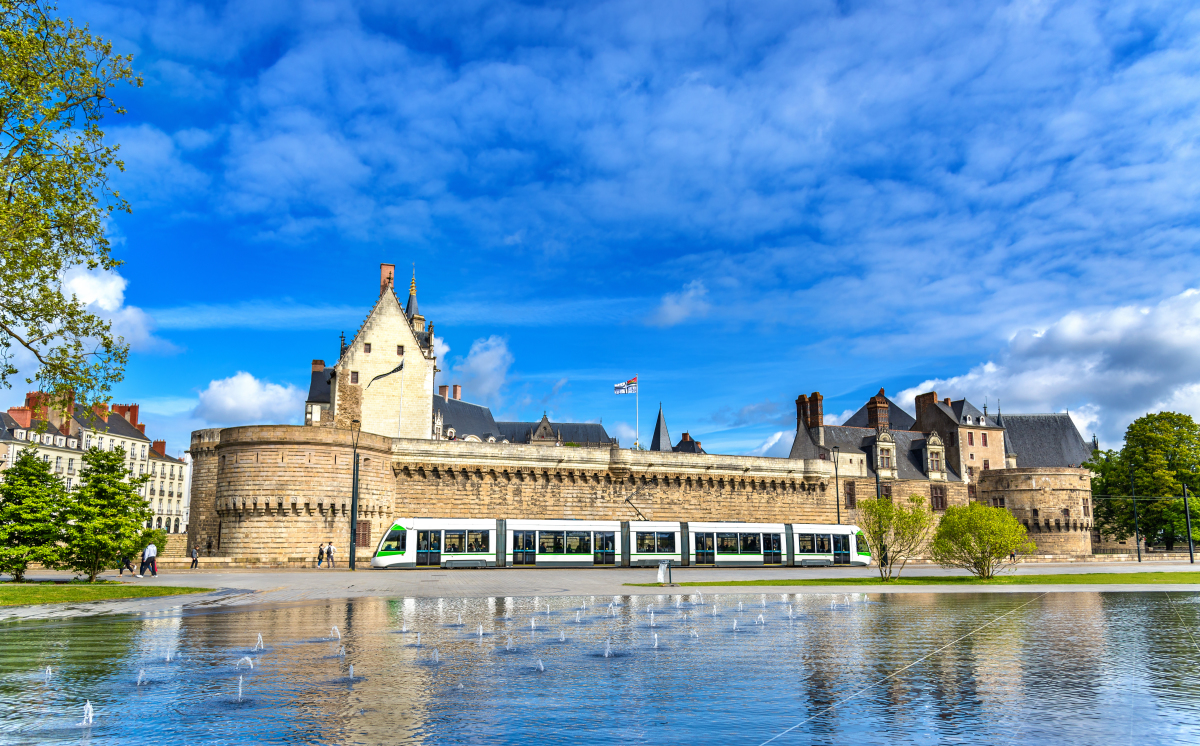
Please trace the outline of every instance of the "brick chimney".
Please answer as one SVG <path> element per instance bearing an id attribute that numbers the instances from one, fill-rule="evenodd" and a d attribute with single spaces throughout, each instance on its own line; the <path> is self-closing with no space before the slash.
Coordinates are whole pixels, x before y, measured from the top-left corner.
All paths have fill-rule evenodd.
<path id="1" fill-rule="evenodd" d="M 108 405 L 103 403 L 98 403 L 93 405 L 93 413 L 98 417 L 104 420 L 107 420 L 108 414 Z"/>
<path id="2" fill-rule="evenodd" d="M 395 265 L 389 264 L 381 263 L 380 268 L 380 288 L 379 295 L 381 296 L 390 289 L 394 287 L 394 277 Z"/>
<path id="3" fill-rule="evenodd" d="M 462 388 L 460 384 L 453 384 L 453 398 L 456 400 L 461 400 Z"/>
<path id="4" fill-rule="evenodd" d="M 311 367 L 311 372 L 323 372 L 326 366 L 324 360 L 312 360 Z"/>
<path id="5" fill-rule="evenodd" d="M 440 385 L 438 388 L 438 394 L 443 397 L 443 401 L 448 400 L 449 396 L 449 391 L 450 387 L 447 385 Z"/>
<path id="6" fill-rule="evenodd" d="M 116 404 L 112 406 L 112 411 L 124 417 L 132 426 L 137 427 L 139 423 L 138 421 L 139 415 L 139 404 L 128 405 Z"/>
<path id="7" fill-rule="evenodd" d="M 868 424 L 878 432 L 884 430 L 889 429 L 889 406 L 882 386 L 878 394 L 870 399 L 867 404 L 868 416 Z"/>
<path id="8" fill-rule="evenodd" d="M 165 440 L 157 440 L 152 442 L 151 448 L 161 456 L 166 456 L 165 447 Z"/>
<path id="9" fill-rule="evenodd" d="M 143 434 L 145 433 L 145 423 L 138 423 L 140 424 L 136 425 L 137 429 Z"/>
<path id="10" fill-rule="evenodd" d="M 801 393 L 796 400 L 796 421 L 797 433 L 803 427 L 807 427 L 809 420 L 809 404 L 808 397 Z"/>
<path id="11" fill-rule="evenodd" d="M 17 422 L 20 427 L 27 429 L 32 426 L 33 414 L 32 410 L 27 407 L 12 407 L 7 410 L 9 415 Z"/>
<path id="12" fill-rule="evenodd" d="M 949 396 L 944 399 L 944 403 L 948 406 L 952 406 L 952 400 Z"/>
<path id="13" fill-rule="evenodd" d="M 934 391 L 921 394 L 916 397 L 914 402 L 916 418 L 916 423 L 913 427 L 918 431 L 928 433 L 933 429 L 931 415 L 926 413 L 927 408 L 934 406 L 937 402 L 937 393 Z"/>
<path id="14" fill-rule="evenodd" d="M 818 428 L 823 427 L 823 396 L 818 392 L 813 392 L 808 398 L 808 426 L 811 428 Z"/>

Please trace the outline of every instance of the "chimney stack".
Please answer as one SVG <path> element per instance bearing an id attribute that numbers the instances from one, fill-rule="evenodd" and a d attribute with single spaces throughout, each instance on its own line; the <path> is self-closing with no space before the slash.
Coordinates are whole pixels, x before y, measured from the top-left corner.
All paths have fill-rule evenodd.
<path id="1" fill-rule="evenodd" d="M 440 385 L 438 388 L 438 392 L 440 396 L 442 396 L 444 401 L 448 400 L 449 396 L 449 385 Z"/>
<path id="2" fill-rule="evenodd" d="M 928 432 L 933 429 L 928 425 L 930 421 L 927 416 L 925 410 L 937 403 L 937 393 L 934 391 L 921 394 L 916 397 L 914 402 L 916 418 L 916 423 L 914 427 L 917 431 L 924 432 Z"/>
<path id="3" fill-rule="evenodd" d="M 813 392 L 808 398 L 808 426 L 811 428 L 818 428 L 823 427 L 823 396 L 818 392 Z"/>
<path id="4" fill-rule="evenodd" d="M 379 295 L 381 296 L 394 286 L 394 275 L 395 265 L 389 264 L 381 263 L 380 268 L 380 288 Z"/>
<path id="5" fill-rule="evenodd" d="M 311 367 L 311 372 L 323 372 L 325 368 L 325 360 L 312 360 Z"/>
<path id="6" fill-rule="evenodd" d="M 161 456 L 166 456 L 165 447 L 165 440 L 157 440 L 152 442 L 151 448 Z"/>
<path id="7" fill-rule="evenodd" d="M 453 398 L 456 400 L 461 400 L 462 388 L 460 384 L 453 384 Z"/>
<path id="8" fill-rule="evenodd" d="M 945 397 L 944 402 L 947 406 L 951 406 L 952 405 L 952 401 L 950 397 Z"/>
<path id="9" fill-rule="evenodd" d="M 108 414 L 108 408 L 107 404 L 101 403 L 93 404 L 93 411 L 96 416 L 103 420 L 107 420 Z"/>
<path id="10" fill-rule="evenodd" d="M 20 427 L 27 429 L 32 426 L 33 413 L 31 409 L 27 407 L 12 407 L 7 410 L 9 415 L 17 422 Z"/>
<path id="11" fill-rule="evenodd" d="M 125 405 L 117 404 L 112 406 L 112 411 L 124 417 L 132 426 L 137 427 L 139 423 L 139 404 Z"/>
<path id="12" fill-rule="evenodd" d="M 797 422 L 797 433 L 802 426 L 807 428 L 809 420 L 809 403 L 807 395 L 801 394 L 796 398 Z"/>
<path id="13" fill-rule="evenodd" d="M 878 394 L 870 399 L 867 404 L 868 416 L 868 424 L 878 432 L 889 429 L 889 406 L 882 386 Z"/>

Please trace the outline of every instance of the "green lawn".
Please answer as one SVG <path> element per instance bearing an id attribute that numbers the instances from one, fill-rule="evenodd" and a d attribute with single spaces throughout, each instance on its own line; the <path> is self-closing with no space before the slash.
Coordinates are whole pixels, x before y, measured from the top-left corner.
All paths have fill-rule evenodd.
<path id="1" fill-rule="evenodd" d="M 981 580 L 971 576 L 900 577 L 885 583 L 878 577 L 868 578 L 861 577 L 796 579 L 792 578 L 698 582 L 686 582 L 677 584 L 683 586 L 867 586 L 895 585 L 916 586 L 928 585 L 951 586 L 986 585 L 1079 584 L 1114 585 L 1137 584 L 1200 584 L 1200 571 L 1192 572 L 1088 573 L 1084 574 L 1006 575 L 989 580 Z M 657 587 L 659 583 L 642 583 L 638 584 L 624 584 L 630 586 Z"/>
<path id="2" fill-rule="evenodd" d="M 82 602 L 116 599 L 150 597 L 211 592 L 209 588 L 157 586 L 99 582 L 94 584 L 75 582 L 65 584 L 45 583 L 20 583 L 2 582 L 0 586 L 0 606 L 30 605 L 51 603 Z"/>

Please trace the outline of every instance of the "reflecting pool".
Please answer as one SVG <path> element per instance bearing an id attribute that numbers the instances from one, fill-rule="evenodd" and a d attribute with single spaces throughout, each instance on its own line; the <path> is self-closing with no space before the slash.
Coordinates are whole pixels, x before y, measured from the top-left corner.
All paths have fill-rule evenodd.
<path id="1" fill-rule="evenodd" d="M 7 743 L 417 743 L 817 744 L 1159 744 L 1200 742 L 1200 651 L 1194 638 L 1200 618 L 1200 594 L 1124 593 L 996 594 L 706 595 L 688 593 L 656 596 L 453 599 L 367 599 L 154 616 L 97 617 L 0 625 L 0 741 Z"/>

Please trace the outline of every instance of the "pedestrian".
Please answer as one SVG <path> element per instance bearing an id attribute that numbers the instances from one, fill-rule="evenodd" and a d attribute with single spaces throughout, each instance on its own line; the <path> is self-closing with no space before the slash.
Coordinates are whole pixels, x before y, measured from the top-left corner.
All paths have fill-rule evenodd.
<path id="1" fill-rule="evenodd" d="M 317 568 L 320 569 L 325 558 L 325 546 L 323 541 L 318 547 L 317 560 Z"/>
<path id="2" fill-rule="evenodd" d="M 136 577 L 142 578 L 148 566 L 153 576 L 157 576 L 156 562 L 157 548 L 152 542 L 143 550 L 142 561 L 139 573 Z"/>
<path id="3" fill-rule="evenodd" d="M 327 546 L 326 550 L 326 554 L 328 562 L 328 567 L 333 569 L 334 565 L 334 547 L 331 541 Z"/>
<path id="4" fill-rule="evenodd" d="M 131 555 L 127 552 L 123 552 L 121 556 L 121 565 L 119 568 L 119 575 L 123 575 L 124 569 L 128 569 L 133 577 L 136 573 L 131 564 Z"/>
<path id="5" fill-rule="evenodd" d="M 192 560 L 191 564 L 190 569 L 198 569 L 198 564 L 199 550 L 198 546 L 193 546 L 192 551 Z"/>

